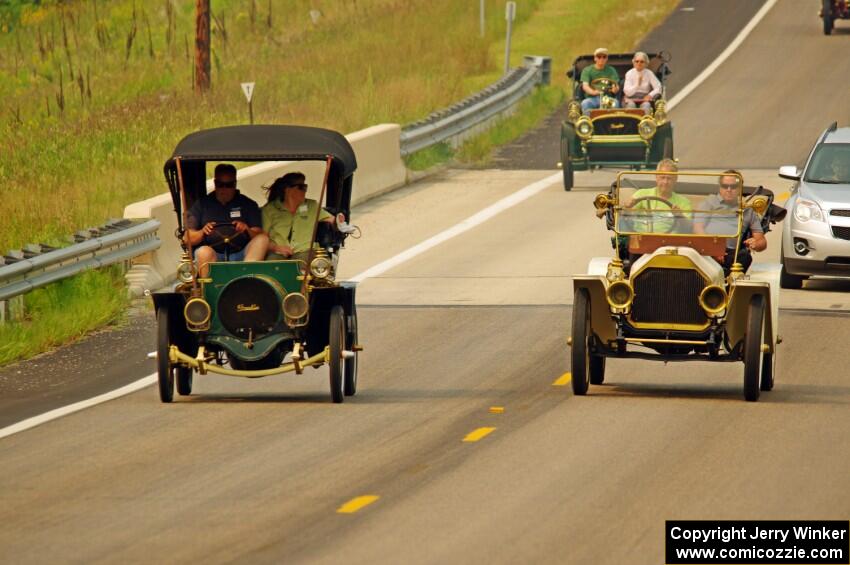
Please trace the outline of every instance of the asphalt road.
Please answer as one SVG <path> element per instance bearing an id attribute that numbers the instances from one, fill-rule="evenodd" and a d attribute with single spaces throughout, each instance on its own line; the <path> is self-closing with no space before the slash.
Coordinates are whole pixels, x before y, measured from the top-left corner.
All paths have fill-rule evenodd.
<path id="1" fill-rule="evenodd" d="M 850 320 L 846 285 L 831 283 L 814 290 L 782 294 L 777 387 L 755 404 L 742 401 L 740 364 L 658 364 L 633 360 L 609 363 L 605 385 L 592 387 L 589 397 L 574 398 L 561 376 L 569 369 L 566 341 L 571 311 L 570 275 L 583 271 L 590 256 L 608 254 L 607 232 L 591 211 L 592 196 L 611 181 L 607 173 L 581 173 L 575 191 L 565 194 L 558 182 L 494 218 L 359 286 L 361 342 L 360 392 L 342 405 L 330 405 L 324 369 L 298 376 L 245 381 L 216 377 L 196 378 L 196 395 L 162 406 L 153 387 L 0 440 L 0 561 L 12 563 L 73 562 L 428 563 L 443 562 L 662 563 L 665 519 L 847 519 L 850 508 L 850 389 L 843 360 Z M 352 242 L 343 259 L 343 277 L 351 276 L 467 218 L 482 208 L 556 171 L 473 171 L 453 170 L 358 207 L 357 218 L 365 237 Z M 817 32 L 816 8 L 787 0 L 780 2 L 727 63 L 731 67 L 763 64 L 761 51 L 771 46 L 808 51 L 821 37 L 787 33 L 783 26 L 805 21 Z M 709 80 L 676 109 L 677 147 L 684 152 L 684 123 L 719 94 Z M 797 67 L 797 79 L 837 91 L 847 80 L 833 67 Z M 751 103 L 739 116 L 751 130 L 771 131 L 779 120 Z M 701 155 L 723 157 L 732 142 L 700 125 Z M 771 179 L 785 155 L 777 142 L 773 161 L 752 160 L 764 170 L 746 169 L 745 179 Z M 804 108 L 813 123 L 834 119 L 827 105 Z M 787 89 L 786 79 L 777 72 L 764 78 L 766 92 Z M 762 261 L 775 260 L 778 234 L 772 233 Z M 154 370 L 147 360 L 122 378 L 138 378 Z M 743 149 L 728 166 L 750 164 Z M 745 100 L 756 83 L 742 82 Z"/>

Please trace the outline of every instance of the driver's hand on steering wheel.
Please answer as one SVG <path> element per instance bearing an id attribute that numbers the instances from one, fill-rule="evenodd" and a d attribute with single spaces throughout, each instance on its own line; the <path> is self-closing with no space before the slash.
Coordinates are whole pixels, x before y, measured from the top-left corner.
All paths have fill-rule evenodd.
<path id="1" fill-rule="evenodd" d="M 235 228 L 237 233 L 242 233 L 248 230 L 249 229 L 248 225 L 245 222 L 238 220 L 232 222 Z"/>
<path id="2" fill-rule="evenodd" d="M 203 226 L 202 231 L 205 235 L 209 235 L 214 231 L 216 224 L 216 222 L 208 222 Z"/>
<path id="3" fill-rule="evenodd" d="M 613 83 L 611 86 L 610 91 L 615 94 L 619 91 L 619 86 L 617 83 Z"/>

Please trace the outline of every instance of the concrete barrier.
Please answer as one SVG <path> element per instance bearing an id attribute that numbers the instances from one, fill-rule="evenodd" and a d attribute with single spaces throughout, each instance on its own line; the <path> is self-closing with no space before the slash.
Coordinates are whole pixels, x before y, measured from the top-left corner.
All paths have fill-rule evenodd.
<path id="1" fill-rule="evenodd" d="M 407 171 L 401 158 L 399 141 L 401 128 L 398 124 L 382 124 L 346 135 L 353 148 L 358 162 L 358 168 L 354 176 L 352 206 L 404 185 L 407 179 Z M 124 218 L 155 218 L 161 222 L 159 234 L 162 244 L 157 251 L 136 258 L 126 277 L 131 296 L 139 297 L 147 290 L 154 290 L 174 281 L 182 249 L 174 234 L 177 227 L 177 220 L 170 193 L 166 193 L 142 201 L 130 204 L 124 210 Z M 306 162 L 266 162 L 239 169 L 237 176 L 240 191 L 256 201 L 262 206 L 267 200 L 263 187 L 269 186 L 276 178 L 288 172 L 299 170 L 307 176 L 307 182 L 311 187 L 307 196 L 317 198 L 324 175 L 324 163 L 316 161 Z M 213 189 L 212 178 L 207 185 L 209 190 Z"/>

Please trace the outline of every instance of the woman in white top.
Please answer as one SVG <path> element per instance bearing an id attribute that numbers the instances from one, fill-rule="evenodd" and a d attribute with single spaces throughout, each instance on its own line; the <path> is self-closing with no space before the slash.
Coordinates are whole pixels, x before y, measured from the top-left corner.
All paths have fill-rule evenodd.
<path id="1" fill-rule="evenodd" d="M 645 52 L 636 52 L 633 58 L 634 68 L 629 70 L 626 74 L 623 88 L 625 107 L 630 108 L 636 108 L 639 103 L 642 110 L 648 115 L 652 110 L 651 101 L 661 94 L 661 83 L 652 71 L 647 69 L 648 57 Z"/>

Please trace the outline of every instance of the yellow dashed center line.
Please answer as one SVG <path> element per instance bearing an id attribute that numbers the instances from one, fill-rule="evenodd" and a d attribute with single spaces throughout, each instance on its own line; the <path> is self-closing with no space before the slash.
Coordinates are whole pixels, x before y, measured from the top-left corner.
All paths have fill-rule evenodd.
<path id="1" fill-rule="evenodd" d="M 350 514 L 355 513 L 364 507 L 378 500 L 380 496 L 374 495 L 363 495 L 350 500 L 338 508 L 336 512 L 342 514 Z"/>
<path id="2" fill-rule="evenodd" d="M 504 413 L 505 409 L 504 407 L 500 406 L 492 406 L 489 408 L 489 412 L 495 414 L 500 414 Z"/>
<path id="3" fill-rule="evenodd" d="M 471 432 L 464 437 L 463 442 L 476 442 L 493 432 L 497 428 L 493 427 L 481 427 Z"/>
<path id="4" fill-rule="evenodd" d="M 552 383 L 554 387 L 555 386 L 564 386 L 570 383 L 571 379 L 571 372 L 566 372 L 560 377 Z"/>

